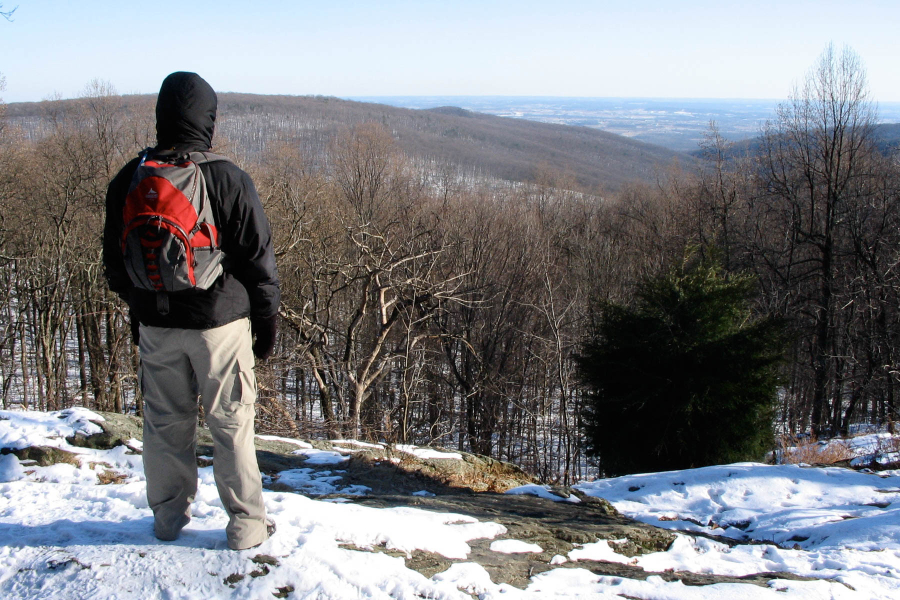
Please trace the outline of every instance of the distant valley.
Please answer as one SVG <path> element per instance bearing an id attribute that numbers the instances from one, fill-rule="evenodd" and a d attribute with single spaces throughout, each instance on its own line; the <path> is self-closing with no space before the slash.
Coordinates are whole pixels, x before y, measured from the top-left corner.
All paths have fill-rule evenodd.
<path id="1" fill-rule="evenodd" d="M 673 99 L 530 97 L 500 96 L 393 96 L 389 97 L 358 97 L 353 100 L 379 103 L 408 108 L 425 109 L 443 106 L 454 106 L 482 113 L 549 123 L 590 127 L 683 152 L 695 152 L 709 128 L 710 121 L 715 121 L 721 134 L 730 141 L 738 141 L 756 137 L 765 121 L 775 117 L 775 108 L 780 101 L 775 99 Z M 879 103 L 879 121 L 883 123 L 900 123 L 900 103 Z"/>

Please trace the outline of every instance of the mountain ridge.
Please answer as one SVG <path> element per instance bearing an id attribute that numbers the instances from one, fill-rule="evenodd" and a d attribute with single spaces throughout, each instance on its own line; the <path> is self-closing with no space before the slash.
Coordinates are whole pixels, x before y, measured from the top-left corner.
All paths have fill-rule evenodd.
<path id="1" fill-rule="evenodd" d="M 297 143 L 314 152 L 320 151 L 344 129 L 370 122 L 380 123 L 393 136 L 402 150 L 411 157 L 439 163 L 450 163 L 465 171 L 474 170 L 489 176 L 512 181 L 532 181 L 539 170 L 547 170 L 568 175 L 580 188 L 597 193 L 616 192 L 633 181 L 656 182 L 673 164 L 692 165 L 698 160 L 686 154 L 593 128 L 540 122 L 485 114 L 456 107 L 413 109 L 320 96 L 257 95 L 225 92 L 219 94 L 219 129 L 233 142 L 253 153 L 263 151 L 269 142 L 276 140 Z M 6 104 L 7 119 L 13 122 L 46 118 L 51 109 L 76 103 L 78 99 Z M 153 104 L 153 95 L 118 96 L 126 108 L 145 110 Z"/>

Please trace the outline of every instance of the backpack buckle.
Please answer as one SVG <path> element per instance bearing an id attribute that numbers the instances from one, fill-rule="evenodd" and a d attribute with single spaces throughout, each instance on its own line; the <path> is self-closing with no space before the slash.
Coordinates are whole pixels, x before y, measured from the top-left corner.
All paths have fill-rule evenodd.
<path id="1" fill-rule="evenodd" d="M 168 315 L 170 311 L 169 298 L 167 293 L 163 291 L 159 291 L 156 296 L 157 312 L 161 315 Z"/>

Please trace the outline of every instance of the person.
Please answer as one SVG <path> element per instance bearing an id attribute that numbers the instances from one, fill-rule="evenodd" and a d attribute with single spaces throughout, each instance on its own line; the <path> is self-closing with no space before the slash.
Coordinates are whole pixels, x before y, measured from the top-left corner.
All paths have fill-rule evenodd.
<path id="1" fill-rule="evenodd" d="M 223 272 L 208 289 L 169 293 L 165 303 L 158 302 L 158 293 L 135 286 L 126 269 L 122 242 L 125 200 L 141 156 L 129 162 L 109 183 L 106 200 L 106 219 L 103 238 L 103 258 L 108 286 L 129 304 L 133 337 L 141 356 L 139 373 L 144 409 L 143 455 L 149 505 L 154 513 L 154 533 L 159 540 L 174 540 L 190 519 L 190 506 L 197 492 L 196 433 L 198 418 L 198 393 L 214 443 L 214 477 L 221 500 L 230 519 L 225 530 L 229 547 L 238 550 L 260 545 L 274 530 L 274 523 L 267 519 L 254 445 L 255 389 L 254 358 L 265 359 L 273 352 L 280 293 L 270 227 L 250 176 L 228 160 L 200 163 L 224 255 Z M 156 103 L 157 145 L 146 154 L 160 160 L 212 148 L 218 98 L 208 83 L 195 73 L 175 72 L 164 79 Z"/>

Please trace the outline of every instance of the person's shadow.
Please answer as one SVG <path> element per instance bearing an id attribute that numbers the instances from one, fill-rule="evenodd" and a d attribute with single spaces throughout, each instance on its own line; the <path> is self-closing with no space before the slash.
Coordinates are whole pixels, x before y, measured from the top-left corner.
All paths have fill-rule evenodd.
<path id="1" fill-rule="evenodd" d="M 153 533 L 153 518 L 149 516 L 120 521 L 100 520 L 76 521 L 65 519 L 39 525 L 31 525 L 11 523 L 0 523 L 0 544 L 11 548 L 46 547 L 101 546 L 122 545 L 155 547 L 169 547 L 173 546 L 209 549 L 227 549 L 227 541 L 223 528 L 205 529 L 199 528 L 193 523 L 188 524 L 177 540 L 168 542 L 157 540 Z"/>

